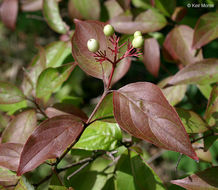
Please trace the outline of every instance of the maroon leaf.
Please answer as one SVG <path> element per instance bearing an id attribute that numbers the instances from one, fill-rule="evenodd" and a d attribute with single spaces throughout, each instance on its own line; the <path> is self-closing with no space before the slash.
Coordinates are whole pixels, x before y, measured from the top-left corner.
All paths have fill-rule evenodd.
<path id="1" fill-rule="evenodd" d="M 194 159 L 198 161 L 198 159 L 191 145 L 190 141 L 183 125 L 178 115 L 175 110 L 168 102 L 161 91 L 161 89 L 155 85 L 151 83 L 145 82 L 139 82 L 137 83 L 133 83 L 125 86 L 116 91 L 113 92 L 114 114 L 116 120 L 120 127 L 134 136 L 152 143 L 161 148 L 176 151 L 185 154 Z"/>
<path id="2" fill-rule="evenodd" d="M 25 173 L 34 169 L 46 160 L 59 157 L 68 146 L 75 141 L 82 131 L 83 129 L 83 124 L 79 118 L 69 115 L 65 115 L 61 116 L 57 116 L 52 118 L 45 121 L 40 124 L 29 138 L 24 146 L 21 156 L 19 167 L 16 175 L 21 175 Z"/>
<path id="3" fill-rule="evenodd" d="M 159 70 L 160 66 L 160 52 L 159 45 L 156 39 L 154 38 L 149 38 L 144 41 L 144 52 L 143 61 L 147 69 L 153 76 L 158 77 Z"/>
<path id="4" fill-rule="evenodd" d="M 150 9 L 140 14 L 136 17 L 134 21 L 133 22 L 133 17 L 132 15 L 128 15 L 125 13 L 113 18 L 113 19 L 110 20 L 111 25 L 113 25 L 116 31 L 120 33 L 131 34 L 138 30 L 142 32 L 143 33 L 145 33 L 157 31 L 163 28 L 167 23 L 165 17 L 158 12 L 152 9 Z"/>
<path id="5" fill-rule="evenodd" d="M 217 38 L 218 36 L 218 16 L 217 12 L 210 12 L 212 13 L 208 13 L 201 16 L 198 21 L 195 27 L 194 31 L 193 48 L 197 48 L 196 49 L 200 48 L 211 41 Z"/>
<path id="6" fill-rule="evenodd" d="M 203 59 L 201 50 L 196 57 L 195 54 L 196 54 L 196 50 L 192 49 L 192 45 L 193 35 L 194 32 L 193 29 L 185 25 L 181 25 L 176 27 L 167 35 L 167 36 L 164 43 L 164 49 L 166 52 L 175 62 L 184 64 L 185 65 L 198 61 Z"/>
<path id="7" fill-rule="evenodd" d="M 176 7 L 176 8 L 174 12 L 171 17 L 172 20 L 178 22 L 180 22 L 185 16 L 187 12 L 187 9 L 184 7 Z"/>
<path id="8" fill-rule="evenodd" d="M 0 16 L 2 21 L 7 27 L 11 29 L 15 29 L 16 22 L 18 11 L 18 0 L 4 0 L 1 5 L 0 10 Z"/>
<path id="9" fill-rule="evenodd" d="M 0 165 L 14 171 L 18 171 L 17 170 L 19 163 L 20 159 L 20 155 L 23 148 L 23 144 L 13 143 L 3 143 L 5 144 L 0 144 Z"/>
<path id="10" fill-rule="evenodd" d="M 218 180 L 217 182 L 218 176 L 218 166 L 213 167 L 209 168 L 208 168 L 205 170 L 192 175 L 183 179 L 175 180 L 171 181 L 171 183 L 181 186 L 188 190 L 214 190 L 218 189 Z"/>
<path id="11" fill-rule="evenodd" d="M 23 112 L 19 114 L 12 120 L 10 124 L 4 131 L 2 135 L 2 142 L 4 143 L 8 142 L 15 143 L 20 143 L 24 144 L 30 135 L 31 135 L 37 124 L 37 119 L 35 110 L 31 109 L 33 110 L 28 110 Z"/>
<path id="12" fill-rule="evenodd" d="M 180 84 L 203 84 L 201 85 L 213 83 L 218 81 L 218 60 L 216 59 L 205 59 L 201 61 L 199 61 L 197 62 L 186 66 L 173 76 L 169 82 L 169 84 L 175 85 Z"/>
<path id="13" fill-rule="evenodd" d="M 112 59 L 113 57 L 110 50 L 109 51 L 108 47 L 112 48 L 112 44 L 109 42 L 109 38 L 104 35 L 103 31 L 104 23 L 97 21 L 85 21 L 75 20 L 76 25 L 76 29 L 72 39 L 72 54 L 74 58 L 78 64 L 80 68 L 86 72 L 88 74 L 94 77 L 101 79 L 103 79 L 103 69 L 104 71 L 104 75 L 107 81 L 111 72 L 112 66 L 111 62 L 105 61 L 101 65 L 98 61 L 97 63 L 94 57 L 93 58 L 93 53 L 88 50 L 87 45 L 87 41 L 92 38 L 93 38 L 99 41 L 100 45 L 100 50 L 104 51 L 105 50 L 108 57 Z M 127 67 L 128 69 L 129 59 L 124 59 L 122 62 L 121 61 L 115 71 L 120 69 L 119 68 L 119 67 L 123 67 L 121 68 Z M 120 74 L 116 77 L 116 81 L 120 79 L 123 75 L 123 74 L 118 73 Z"/>
<path id="14" fill-rule="evenodd" d="M 60 103 L 56 104 L 55 103 L 54 107 L 48 107 L 45 111 L 47 116 L 50 118 L 60 115 L 72 115 L 76 116 L 80 118 L 81 118 L 85 123 L 88 118 L 86 114 L 81 110 L 80 109 L 69 104 Z"/>

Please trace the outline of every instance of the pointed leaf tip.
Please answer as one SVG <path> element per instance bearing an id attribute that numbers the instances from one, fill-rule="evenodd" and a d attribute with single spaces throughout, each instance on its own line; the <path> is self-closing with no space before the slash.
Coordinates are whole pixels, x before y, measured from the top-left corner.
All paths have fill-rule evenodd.
<path id="1" fill-rule="evenodd" d="M 190 140 L 180 119 L 174 108 L 170 105 L 159 88 L 155 85 L 151 83 L 147 82 L 137 82 L 125 86 L 116 91 L 113 92 L 114 115 L 117 122 L 123 130 L 138 138 L 145 140 L 161 148 L 178 152 L 185 154 L 195 160 L 199 160 L 190 142 Z"/>

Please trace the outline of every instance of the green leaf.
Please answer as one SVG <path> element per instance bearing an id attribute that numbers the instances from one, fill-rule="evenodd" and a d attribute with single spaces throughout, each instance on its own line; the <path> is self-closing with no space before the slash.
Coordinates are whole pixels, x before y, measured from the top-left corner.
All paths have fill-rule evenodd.
<path id="1" fill-rule="evenodd" d="M 43 13 L 46 20 L 48 24 L 52 29 L 58 33 L 63 34 L 64 34 L 68 31 L 68 27 L 64 21 L 62 19 L 59 11 L 58 0 L 44 0 L 43 3 Z"/>
<path id="2" fill-rule="evenodd" d="M 74 189 L 83 190 L 99 190 L 103 188 L 107 180 L 107 175 L 112 172 L 113 172 L 114 168 L 112 167 L 108 169 L 106 169 L 111 162 L 111 161 L 107 159 L 103 159 L 101 156 L 100 158 L 98 158 L 89 165 L 76 174 L 69 180 L 65 179 L 65 183 L 66 185 L 74 188 Z M 66 177 L 68 176 L 78 169 L 78 167 L 75 167 L 75 168 L 68 170 L 67 169 Z"/>
<path id="3" fill-rule="evenodd" d="M 200 48 L 211 41 L 217 38 L 218 36 L 218 14 L 214 12 L 210 12 L 210 13 L 205 14 L 200 17 L 196 24 L 195 29 L 193 43 L 193 48 L 197 49 Z"/>
<path id="4" fill-rule="evenodd" d="M 212 91 L 212 86 L 210 84 L 206 84 L 204 85 L 197 85 L 197 86 L 201 92 L 204 96 L 205 98 L 209 99 L 211 91 Z"/>
<path id="5" fill-rule="evenodd" d="M 87 128 L 83 133 L 80 139 L 76 144 L 74 147 L 88 150 L 113 150 L 119 146 L 119 142 L 122 141 L 122 134 L 118 124 L 112 123 L 103 122 L 99 121 L 96 121 L 87 127 Z"/>
<path id="6" fill-rule="evenodd" d="M 150 4 L 150 0 L 132 0 L 132 3 L 135 7 L 144 9 L 148 9 L 152 7 Z"/>
<path id="7" fill-rule="evenodd" d="M 121 157 L 117 165 L 116 174 L 116 178 L 115 182 L 117 189 L 134 190 L 144 190 L 142 189 L 151 190 L 163 190 L 165 189 L 162 182 L 155 172 L 145 163 L 142 160 L 139 155 L 138 155 L 134 152 L 129 152 L 130 155 L 124 154 Z"/>
<path id="8" fill-rule="evenodd" d="M 218 138 L 218 135 L 213 135 L 215 136 L 209 136 L 204 138 L 204 151 L 210 150 L 209 149 Z M 212 132 L 210 131 L 206 131 L 204 134 L 205 137 L 207 135 Z"/>
<path id="9" fill-rule="evenodd" d="M 5 167 L 0 167 L 0 187 L 1 189 L 1 185 L 6 186 L 12 185 L 16 185 L 16 184 L 20 177 L 17 176 L 16 173 L 13 172 L 8 169 L 4 168 Z"/>
<path id="10" fill-rule="evenodd" d="M 104 98 L 97 111 L 94 115 L 92 119 L 90 120 L 93 121 L 97 119 L 108 122 L 114 122 L 112 123 L 116 122 L 114 118 L 113 109 L 113 97 L 111 92 L 110 94 L 109 94 Z"/>
<path id="11" fill-rule="evenodd" d="M 171 181 L 171 183 L 181 186 L 188 190 L 217 190 L 218 188 L 218 180 L 217 182 L 218 176 L 218 167 L 216 166 L 214 167 L 208 168 L 205 170 L 192 175 L 182 179 L 176 180 Z"/>
<path id="12" fill-rule="evenodd" d="M 187 133 L 191 134 L 192 133 L 202 133 L 208 130 L 207 125 L 201 118 L 201 117 L 194 112 L 193 111 L 185 110 L 181 108 L 176 108 L 176 110 L 185 128 Z"/>
<path id="13" fill-rule="evenodd" d="M 35 189 L 34 186 L 32 186 L 28 180 L 27 181 L 26 177 L 22 176 L 20 180 L 19 181 L 19 182 L 16 186 L 14 190 L 34 190 Z"/>
<path id="14" fill-rule="evenodd" d="M 90 1 L 91 0 L 70 0 L 68 6 L 69 13 L 72 18 L 82 19 L 89 20 L 99 20 L 99 19 L 101 8 L 99 0 L 92 0 L 91 4 Z"/>
<path id="15" fill-rule="evenodd" d="M 162 89 L 162 91 L 163 93 L 166 98 L 171 105 L 174 106 L 180 102 L 184 97 L 187 89 L 187 85 L 178 85 L 164 88 L 162 88 L 166 85 L 171 78 L 172 77 L 169 77 L 165 79 L 158 84 L 159 87 L 164 89 Z"/>
<path id="16" fill-rule="evenodd" d="M 49 185 L 49 189 L 47 190 L 68 190 L 68 188 L 63 186 Z"/>
<path id="17" fill-rule="evenodd" d="M 218 59 L 204 59 L 204 60 L 193 63 L 186 66 L 177 73 L 172 78 L 169 82 L 169 84 L 175 85 L 180 84 L 198 84 L 202 85 L 211 83 L 218 82 Z"/>
<path id="18" fill-rule="evenodd" d="M 0 104 L 11 104 L 20 102 L 26 99 L 25 98 L 25 97 L 21 90 L 12 84 L 11 84 L 7 82 L 0 82 Z"/>
<path id="19" fill-rule="evenodd" d="M 27 102 L 25 101 L 27 100 L 23 101 L 13 104 L 0 104 L 0 110 L 1 110 L 5 112 L 7 112 L 8 115 L 13 115 L 16 111 L 27 107 Z"/>
<path id="20" fill-rule="evenodd" d="M 56 91 L 63 83 L 67 79 L 74 68 L 75 66 L 75 64 L 69 64 L 71 65 L 64 66 L 57 68 L 49 68 L 43 71 L 40 75 L 37 82 L 36 91 L 36 97 L 42 99 L 45 104 L 49 99 L 52 93 Z M 62 70 L 62 69 L 64 70 L 60 73 L 59 69 L 60 70 Z"/>
<path id="21" fill-rule="evenodd" d="M 215 84 L 212 90 L 210 97 L 208 101 L 207 110 L 206 108 L 205 118 L 207 122 L 210 125 L 208 126 L 214 127 L 218 127 L 218 84 Z"/>
<path id="22" fill-rule="evenodd" d="M 0 110 L 0 130 L 1 134 L 2 132 L 8 125 L 10 121 L 10 117 L 5 114 L 3 114 Z"/>
<path id="23" fill-rule="evenodd" d="M 37 123 L 37 119 L 35 110 L 31 109 L 33 110 L 29 110 L 22 112 L 15 116 L 15 117 L 11 122 L 9 126 L 5 129 L 2 135 L 2 143 L 10 142 L 13 143 L 18 143 L 25 144 L 26 141 L 36 127 Z"/>
<path id="24" fill-rule="evenodd" d="M 22 88 L 25 95 L 30 95 L 31 91 L 35 89 L 38 78 L 41 72 L 45 69 L 49 67 L 58 67 L 63 63 L 67 56 L 69 56 L 71 53 L 71 47 L 69 43 L 61 41 L 57 41 L 52 43 L 45 47 L 46 65 L 44 68 L 44 64 L 42 64 L 40 59 L 42 55 L 39 53 L 33 59 L 25 74 L 25 76 L 22 84 Z"/>
<path id="25" fill-rule="evenodd" d="M 166 16 L 171 17 L 169 16 L 173 14 L 171 13 L 173 13 L 176 6 L 176 0 L 155 0 L 155 6 Z"/>

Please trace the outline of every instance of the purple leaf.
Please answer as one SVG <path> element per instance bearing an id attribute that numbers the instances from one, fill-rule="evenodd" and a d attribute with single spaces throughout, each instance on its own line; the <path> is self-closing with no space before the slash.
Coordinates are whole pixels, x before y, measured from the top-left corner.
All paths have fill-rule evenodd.
<path id="1" fill-rule="evenodd" d="M 3 23 L 9 28 L 14 30 L 16 26 L 16 23 L 18 11 L 18 0 L 4 0 L 1 5 L 0 10 L 0 16 Z"/>
<path id="2" fill-rule="evenodd" d="M 194 30 L 193 47 L 193 48 L 197 49 L 200 48 L 218 37 L 218 16 L 217 12 L 211 12 L 206 14 L 205 14 L 201 16 L 197 22 L 197 23 Z"/>
<path id="3" fill-rule="evenodd" d="M 168 56 L 169 57 L 174 61 L 178 63 L 181 63 L 185 65 L 204 59 L 203 58 L 201 50 L 196 57 L 195 55 L 197 50 L 193 49 L 192 48 L 192 44 L 193 36 L 194 32 L 193 29 L 185 25 L 181 25 L 176 27 L 171 31 L 169 32 L 164 42 L 163 47 L 164 45 L 164 50 Z"/>
<path id="4" fill-rule="evenodd" d="M 218 176 L 218 166 L 213 167 L 209 168 L 208 168 L 205 170 L 192 175 L 183 179 L 175 180 L 171 181 L 171 183 L 181 186 L 188 190 L 214 190 L 218 189 L 218 180 L 217 182 Z"/>
<path id="5" fill-rule="evenodd" d="M 45 161 L 45 160 L 59 157 L 69 145 L 73 143 L 79 136 L 83 129 L 83 124 L 79 118 L 69 115 L 63 115 L 61 116 L 57 116 L 47 120 L 41 123 L 32 134 L 29 138 L 24 146 L 21 156 L 19 167 L 16 175 L 21 175 L 25 173 L 34 169 Z"/>
<path id="6" fill-rule="evenodd" d="M 149 38 L 144 41 L 144 50 L 143 61 L 147 69 L 153 76 L 158 77 L 159 70 L 160 66 L 160 52 L 159 45 L 156 39 L 154 38 Z"/>
<path id="7" fill-rule="evenodd" d="M 23 148 L 23 144 L 15 143 L 3 143 L 5 144 L 0 144 L 0 165 L 14 171 L 17 171 L 18 165 L 19 165 L 20 157 L 21 152 Z"/>
<path id="8" fill-rule="evenodd" d="M 101 79 L 103 79 L 103 69 L 104 71 L 104 75 L 106 79 L 106 83 L 108 81 L 110 73 L 111 73 L 112 65 L 110 62 L 106 61 L 103 62 L 102 65 L 98 62 L 97 63 L 94 57 L 93 58 L 93 53 L 88 50 L 87 45 L 87 41 L 92 38 L 93 38 L 99 41 L 100 45 L 100 50 L 105 51 L 106 51 L 107 57 L 112 59 L 114 58 L 111 52 L 108 48 L 108 47 L 113 48 L 111 42 L 110 44 L 109 38 L 104 35 L 103 31 L 104 23 L 97 21 L 85 21 L 75 20 L 76 28 L 75 32 L 72 39 L 72 54 L 75 60 L 78 64 L 80 68 L 88 74 L 94 77 Z M 129 66 L 130 66 L 130 59 L 126 58 L 120 62 L 115 70 L 115 74 L 114 78 L 113 83 L 120 79 L 127 71 Z M 122 72 L 116 73 L 121 70 Z"/>
<path id="9" fill-rule="evenodd" d="M 127 34 L 132 34 L 136 31 L 138 30 L 142 32 L 143 33 L 154 32 L 159 30 L 166 26 L 167 22 L 164 16 L 162 15 L 158 12 L 152 9 L 150 9 L 146 11 L 142 13 L 141 13 L 136 17 L 134 21 L 132 15 L 122 14 L 110 20 L 111 25 L 113 25 L 113 26 L 117 32 Z"/>
<path id="10" fill-rule="evenodd" d="M 15 117 L 11 122 L 9 126 L 5 129 L 2 135 L 2 142 L 4 143 L 8 142 L 15 143 L 20 143 L 24 144 L 33 131 L 36 127 L 37 123 L 37 119 L 35 110 L 31 109 L 33 110 L 28 110 L 21 113 L 16 116 Z"/>
<path id="11" fill-rule="evenodd" d="M 125 86 L 116 91 L 113 92 L 114 114 L 116 120 L 122 129 L 134 136 L 152 143 L 161 148 L 176 151 L 185 154 L 193 159 L 198 160 L 198 158 L 195 153 L 191 145 L 189 138 L 181 121 L 178 115 L 175 110 L 168 102 L 161 91 L 161 89 L 155 85 L 151 83 L 145 82 L 140 82 L 136 83 L 133 83 Z"/>
<path id="12" fill-rule="evenodd" d="M 216 82 L 218 81 L 218 59 L 205 59 L 201 61 L 199 61 L 197 62 L 186 66 L 173 76 L 169 82 L 168 83 L 173 85 L 182 84 L 200 84 L 202 85 L 211 83 Z"/>

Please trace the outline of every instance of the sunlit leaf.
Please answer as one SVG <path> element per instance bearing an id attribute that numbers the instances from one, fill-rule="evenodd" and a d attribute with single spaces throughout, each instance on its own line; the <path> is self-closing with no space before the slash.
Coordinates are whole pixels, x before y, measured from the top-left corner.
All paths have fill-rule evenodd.
<path id="1" fill-rule="evenodd" d="M 218 168 L 217 166 L 215 167 L 207 168 L 206 170 L 199 172 L 183 179 L 175 180 L 171 181 L 171 183 L 181 186 L 188 190 L 197 190 L 195 189 L 202 190 L 217 190 L 218 188 L 218 180 L 217 182 L 218 176 Z"/>
<path id="2" fill-rule="evenodd" d="M 18 12 L 18 0 L 4 0 L 1 5 L 0 10 L 0 17 L 2 21 L 7 27 L 11 29 L 15 29 L 16 25 L 17 16 Z"/>
<path id="3" fill-rule="evenodd" d="M 178 63 L 181 63 L 185 65 L 204 59 L 203 58 L 201 50 L 196 57 L 195 55 L 197 50 L 193 49 L 192 48 L 192 43 L 194 31 L 193 29 L 185 25 L 180 25 L 176 27 L 168 33 L 166 38 L 164 42 L 164 50 L 169 54 L 170 58 L 171 59 Z"/>
<path id="4" fill-rule="evenodd" d="M 43 3 L 43 13 L 46 20 L 48 24 L 52 29 L 58 33 L 63 34 L 64 34 L 68 31 L 68 27 L 64 21 L 62 19 L 60 14 L 59 9 L 58 1 L 56 0 L 44 0 Z"/>
<path id="5" fill-rule="evenodd" d="M 22 0 L 24 1 L 20 1 L 21 5 L 21 10 L 23 11 L 32 12 L 37 11 L 42 9 L 43 1 L 44 0 L 30 0 L 32 1 L 26 0 Z"/>
<path id="6" fill-rule="evenodd" d="M 11 104 L 23 101 L 24 99 L 25 101 L 25 97 L 21 90 L 12 84 L 5 82 L 1 82 L 0 80 L 0 104 Z"/>
<path id="7" fill-rule="evenodd" d="M 180 84 L 198 84 L 202 85 L 211 83 L 218 82 L 218 60 L 216 59 L 204 59 L 204 60 L 190 64 L 186 66 L 173 76 L 169 82 L 169 84 L 175 85 Z"/>
<path id="8" fill-rule="evenodd" d="M 147 141 L 152 143 L 161 148 L 175 151 L 183 153 L 196 160 L 198 159 L 191 145 L 190 141 L 182 123 L 178 115 L 172 106 L 168 102 L 162 93 L 160 88 L 155 85 L 151 83 L 145 82 L 137 82 L 125 86 L 116 91 L 113 92 L 114 114 L 116 120 L 120 127 L 132 135 L 136 137 Z"/>
<path id="9" fill-rule="evenodd" d="M 150 3 L 150 0 L 132 0 L 132 3 L 135 7 L 144 9 L 148 9 L 152 7 Z"/>
<path id="10" fill-rule="evenodd" d="M 218 127 L 218 84 L 215 84 L 211 92 L 210 98 L 209 98 L 207 107 L 205 115 L 205 118 L 207 122 L 210 125 L 208 126 L 214 127 Z"/>
<path id="11" fill-rule="evenodd" d="M 58 41 L 54 42 L 45 47 L 46 61 L 46 68 L 44 68 L 42 64 L 40 62 L 40 53 L 34 57 L 30 65 L 27 69 L 27 72 L 29 72 L 25 74 L 29 76 L 25 76 L 22 84 L 22 88 L 24 92 L 25 95 L 30 95 L 30 94 L 36 87 L 37 80 L 41 72 L 45 69 L 49 67 L 59 67 L 63 62 L 66 58 L 68 56 L 71 54 L 71 48 L 69 44 L 69 43 L 61 41 Z"/>
<path id="12" fill-rule="evenodd" d="M 110 123 L 99 121 L 95 121 L 95 122 L 88 126 L 83 133 L 79 140 L 74 147 L 77 148 L 89 150 L 113 150 L 119 146 L 119 145 L 122 140 L 122 136 L 121 131 L 117 123 Z"/>
<path id="13" fill-rule="evenodd" d="M 197 85 L 197 86 L 203 95 L 208 99 L 210 98 L 210 95 L 212 90 L 212 86 L 210 84 L 207 84 L 203 85 Z"/>
<path id="14" fill-rule="evenodd" d="M 187 133 L 202 133 L 208 130 L 207 124 L 203 121 L 201 117 L 194 112 L 189 110 L 186 110 L 181 108 L 177 108 L 176 110 L 182 122 L 185 127 Z"/>
<path id="15" fill-rule="evenodd" d="M 167 87 L 165 87 L 170 79 L 172 78 L 170 77 L 167 78 L 161 81 L 158 85 L 161 89 L 162 87 L 162 91 L 164 95 L 168 101 L 172 106 L 174 106 L 180 102 L 181 102 L 185 95 L 187 89 L 187 85 L 178 85 Z"/>
<path id="16" fill-rule="evenodd" d="M 17 176 L 16 173 L 13 172 L 8 169 L 4 168 L 5 167 L 0 167 L 0 188 L 2 184 L 2 186 L 7 186 L 14 185 L 16 184 L 20 177 Z"/>
<path id="17" fill-rule="evenodd" d="M 117 189 L 134 190 L 139 190 L 143 189 L 150 190 L 163 190 L 165 189 L 162 182 L 155 172 L 140 158 L 140 156 L 133 152 L 130 152 L 130 155 L 125 154 L 122 154 L 117 165 L 116 172 L 116 185 Z"/>
<path id="18" fill-rule="evenodd" d="M 136 17 L 134 21 L 133 20 L 133 16 L 130 14 L 125 13 L 111 19 L 110 22 L 113 26 L 117 32 L 127 34 L 132 34 L 136 31 L 138 30 L 142 32 L 143 33 L 145 33 L 157 31 L 161 29 L 166 26 L 167 22 L 164 16 L 158 12 L 154 9 L 150 9 L 146 11 L 141 13 Z"/>
<path id="19" fill-rule="evenodd" d="M 210 13 L 205 14 L 201 16 L 196 24 L 195 29 L 193 43 L 193 48 L 200 48 L 211 41 L 217 38 L 218 36 L 218 14 L 214 12 L 210 12 Z"/>
<path id="20" fill-rule="evenodd" d="M 59 157 L 68 146 L 75 141 L 80 134 L 83 129 L 83 123 L 77 118 L 69 115 L 60 116 L 54 117 L 43 122 L 37 127 L 29 138 L 24 146 L 21 156 L 19 167 L 17 173 L 18 175 L 22 175 L 22 174 L 32 170 L 38 166 L 46 160 Z"/>
<path id="21" fill-rule="evenodd" d="M 145 65 L 145 66 L 147 69 L 153 76 L 158 77 L 159 70 L 160 66 L 160 52 L 159 45 L 156 39 L 154 38 L 149 38 L 144 41 L 144 47 L 143 62 Z"/>
<path id="22" fill-rule="evenodd" d="M 72 39 L 72 54 L 75 60 L 78 64 L 80 68 L 88 74 L 94 77 L 101 79 L 103 79 L 103 72 L 107 84 L 112 67 L 110 62 L 106 61 L 104 61 L 101 65 L 98 61 L 97 63 L 94 57 L 93 58 L 93 53 L 88 50 L 87 46 L 87 42 L 88 40 L 93 38 L 99 41 L 100 46 L 100 50 L 105 51 L 106 51 L 107 56 L 112 59 L 114 59 L 108 47 L 113 48 L 113 47 L 108 37 L 105 36 L 103 32 L 104 23 L 97 21 L 85 21 L 75 20 L 76 28 L 75 32 Z M 120 62 L 115 70 L 115 74 L 113 78 L 113 83 L 114 83 L 118 80 L 123 77 L 126 72 L 127 72 L 130 65 L 130 59 L 124 59 L 124 60 Z"/>
<path id="23" fill-rule="evenodd" d="M 103 121 L 101 120 L 109 122 L 115 122 L 113 111 L 113 98 L 112 93 L 110 94 L 108 94 L 103 100 L 98 109 L 91 120 L 92 121 L 96 120 L 97 119 Z"/>
<path id="24" fill-rule="evenodd" d="M 204 151 L 203 147 L 203 143 L 200 143 L 196 142 L 192 144 L 194 149 L 195 149 L 195 151 L 200 161 L 212 163 L 212 156 L 209 150 L 208 151 Z"/>
<path id="25" fill-rule="evenodd" d="M 5 144 L 0 144 L 0 166 L 2 166 L 11 170 L 16 171 L 18 167 L 20 159 L 20 155 L 23 148 L 23 144 L 15 143 L 3 143 Z"/>
<path id="26" fill-rule="evenodd" d="M 49 99 L 52 93 L 56 91 L 63 83 L 65 81 L 66 81 L 72 71 L 75 67 L 77 65 L 73 64 L 71 64 L 69 65 L 64 66 L 57 68 L 48 68 L 41 73 L 38 79 L 36 87 L 36 97 L 43 100 L 44 103 L 46 103 Z"/>
<path id="27" fill-rule="evenodd" d="M 89 0 L 69 0 L 68 8 L 71 18 L 75 18 L 89 20 L 98 20 L 100 15 L 100 9 L 101 9 L 99 0 L 92 0 L 91 4 Z"/>
<path id="28" fill-rule="evenodd" d="M 26 177 L 22 176 L 15 188 L 14 190 L 34 190 L 35 189 L 34 186 L 33 187 L 29 181 L 28 181 Z"/>
<path id="29" fill-rule="evenodd" d="M 8 115 L 12 115 L 17 111 L 21 109 L 23 109 L 27 107 L 27 101 L 25 100 L 17 103 L 11 104 L 0 104 L 0 110 L 5 111 L 3 112 L 7 112 Z"/>
<path id="30" fill-rule="evenodd" d="M 8 142 L 7 143 L 11 142 L 12 143 L 19 143 L 24 144 L 33 131 L 36 127 L 37 123 L 37 119 L 35 110 L 28 110 L 16 115 L 16 116 L 11 122 L 9 126 L 5 129 L 2 135 L 2 142 L 4 143 Z"/>
<path id="31" fill-rule="evenodd" d="M 109 1 L 105 1 L 104 4 L 106 6 L 109 16 L 110 19 L 119 15 L 124 12 L 124 11 L 120 5 L 116 0 L 111 0 Z"/>

